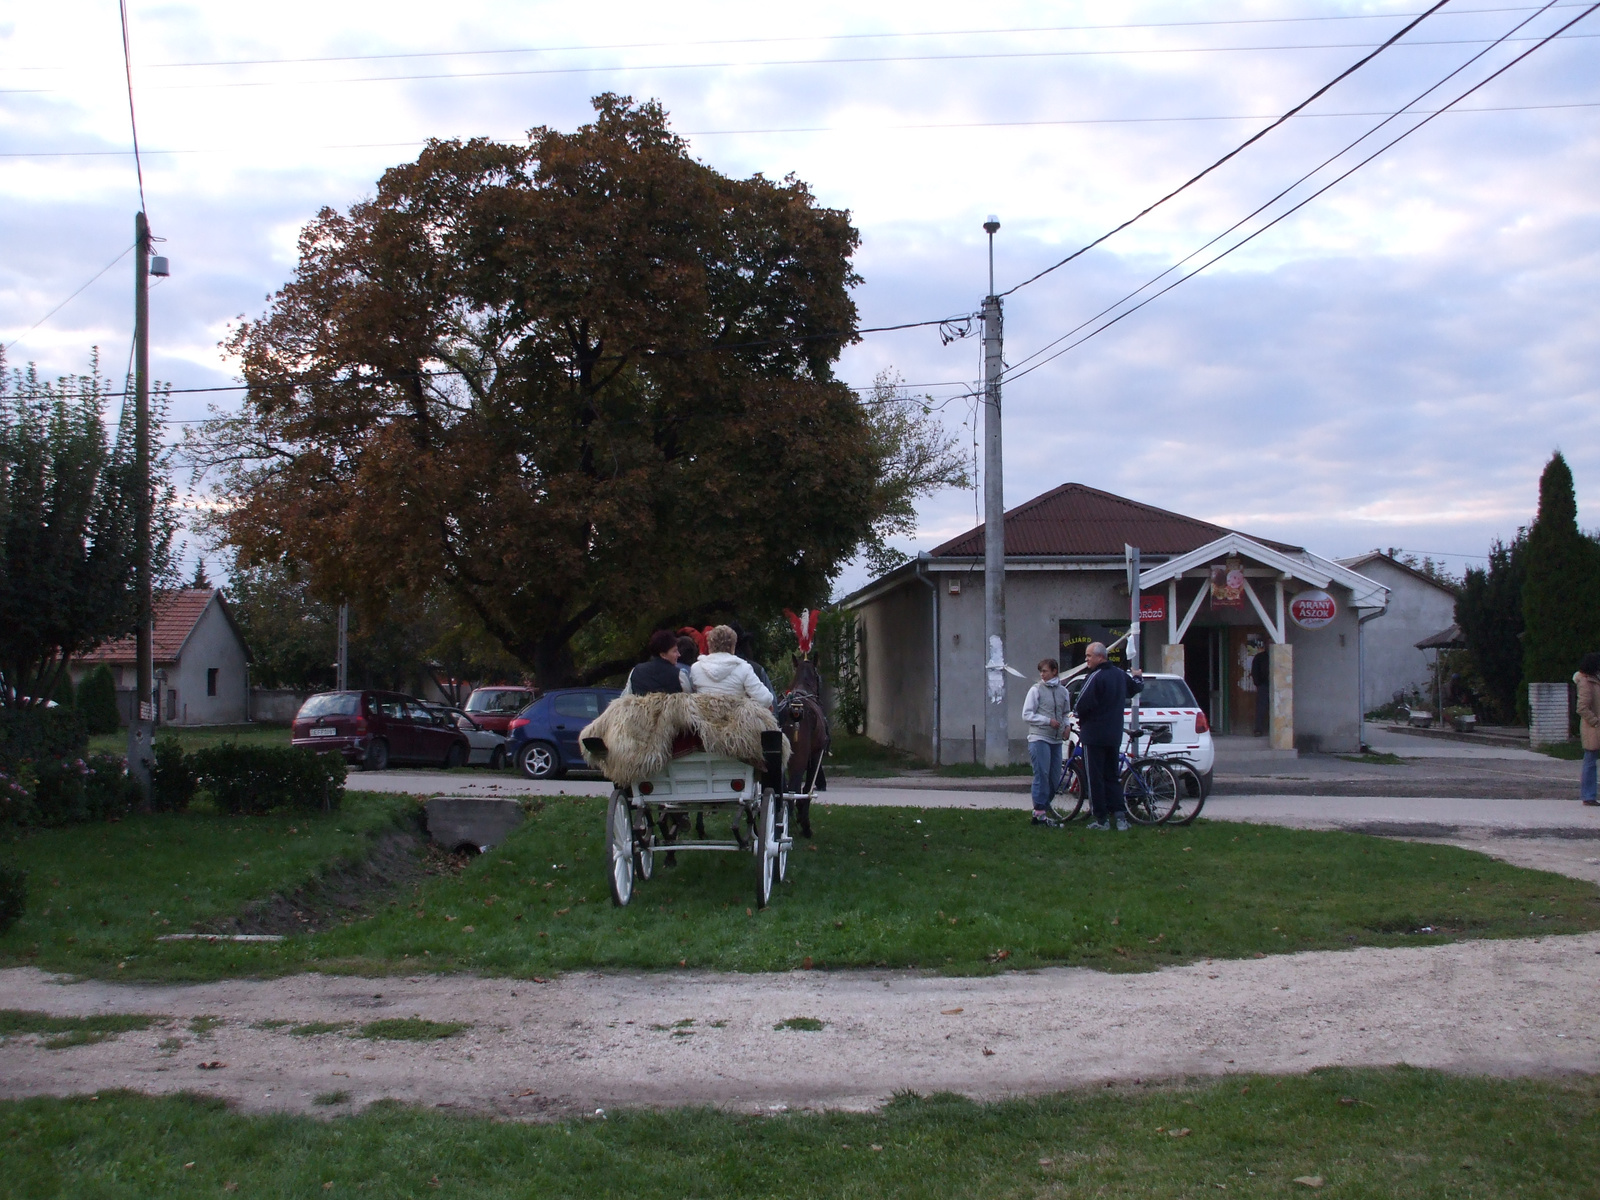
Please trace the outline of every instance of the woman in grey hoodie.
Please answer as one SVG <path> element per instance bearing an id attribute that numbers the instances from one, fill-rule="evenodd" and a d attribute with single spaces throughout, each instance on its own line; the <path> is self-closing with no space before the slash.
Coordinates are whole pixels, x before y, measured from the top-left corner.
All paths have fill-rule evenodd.
<path id="1" fill-rule="evenodd" d="M 1045 658 L 1037 664 L 1041 681 L 1030 688 L 1023 706 L 1023 719 L 1028 728 L 1028 748 L 1033 771 L 1032 796 L 1034 825 L 1057 826 L 1061 823 L 1051 815 L 1049 808 L 1061 775 L 1064 728 L 1071 706 L 1066 688 L 1059 682 L 1059 663 L 1054 658 Z"/>

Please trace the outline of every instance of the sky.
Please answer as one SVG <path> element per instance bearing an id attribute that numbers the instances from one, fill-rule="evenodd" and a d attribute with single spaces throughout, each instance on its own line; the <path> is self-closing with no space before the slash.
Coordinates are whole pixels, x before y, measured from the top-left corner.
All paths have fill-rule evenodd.
<path id="1" fill-rule="evenodd" d="M 865 327 L 971 315 L 988 292 L 985 216 L 1002 221 L 993 244 L 996 289 L 1005 292 L 1122 223 L 1301 102 L 1429 7 L 1423 0 L 1097 0 L 1091 3 L 717 5 L 360 2 L 209 4 L 128 0 L 129 44 L 147 213 L 173 271 L 152 289 L 152 374 L 180 388 L 224 387 L 238 378 L 218 344 L 293 274 L 297 232 L 321 207 L 347 208 L 430 137 L 522 138 L 533 125 L 575 129 L 602 90 L 661 100 L 698 158 L 730 176 L 797 174 L 825 205 L 849 210 L 862 236 L 855 298 Z M 1071 480 L 1337 557 L 1392 545 L 1463 569 L 1532 518 L 1540 469 L 1558 447 L 1573 465 L 1583 525 L 1600 525 L 1600 12 L 1585 19 L 1225 258 L 1086 341 L 1053 343 L 1204 245 L 1409 102 L 1426 114 L 1475 85 L 1588 7 L 1452 0 L 1398 43 L 1192 187 L 1081 257 L 1005 297 L 1004 478 L 1008 507 Z M 132 225 L 139 202 L 118 6 L 104 0 L 0 5 L 0 336 L 10 366 L 35 362 L 46 375 L 85 370 L 92 346 L 120 377 L 131 335 Z M 981 345 L 924 328 L 865 336 L 838 364 L 841 379 L 865 387 L 887 370 L 929 402 L 959 444 L 972 449 Z M 1178 279 L 1416 124 L 1402 116 L 1156 286 Z M 927 549 L 977 523 L 973 491 L 926 497 L 909 551 Z M 237 393 L 176 395 L 170 416 L 180 423 L 237 404 Z M 839 589 L 868 580 L 853 564 Z"/>

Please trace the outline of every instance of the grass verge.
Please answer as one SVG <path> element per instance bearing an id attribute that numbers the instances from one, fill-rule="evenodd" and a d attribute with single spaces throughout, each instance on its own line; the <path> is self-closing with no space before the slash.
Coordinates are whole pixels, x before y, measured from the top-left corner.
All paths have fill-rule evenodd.
<path id="1" fill-rule="evenodd" d="M 827 772 L 831 775 L 871 778 L 896 776 L 905 770 L 926 768 L 927 764 L 902 750 L 876 742 L 864 736 L 835 732 L 825 764 Z"/>
<path id="2" fill-rule="evenodd" d="M 470 1023 L 458 1022 L 439 1022 L 418 1018 L 391 1018 L 366 1023 L 361 1027 L 359 1037 L 377 1040 L 430 1041 L 446 1039 L 470 1027 Z"/>
<path id="3" fill-rule="evenodd" d="M 1600 1170 L 1600 1141 L 1591 1134 L 1600 1083 L 1463 1078 L 1399 1067 L 1381 1071 L 1328 1070 L 1297 1077 L 1233 1077 L 1199 1087 L 1101 1089 L 983 1106 L 951 1095 L 897 1097 L 879 1113 L 742 1116 L 707 1109 L 609 1113 L 606 1118 L 531 1124 L 450 1115 L 384 1102 L 336 1119 L 241 1115 L 210 1099 L 106 1094 L 0 1103 L 0 1143 L 7 1147 L 7 1185 L 15 1196 L 307 1196 L 610 1197 L 746 1196 L 960 1198 L 1245 1196 L 1410 1197 L 1590 1197 Z M 317 1099 L 328 1105 L 344 1102 L 337 1091 Z"/>
<path id="4" fill-rule="evenodd" d="M 340 811 L 229 817 L 198 809 L 187 813 L 134 816 L 115 822 L 29 832 L 10 845 L 0 845 L 0 857 L 24 863 L 29 871 L 29 902 L 19 922 L 0 939 L 0 966 L 33 965 L 56 971 L 123 978 L 212 978 L 273 960 L 272 954 L 255 954 L 250 964 L 230 950 L 238 943 L 156 942 L 160 934 L 190 932 L 196 925 L 242 913 L 251 902 L 299 887 L 336 863 L 362 859 L 377 836 L 415 813 L 415 798 L 351 792 Z"/>
<path id="5" fill-rule="evenodd" d="M 34 1011 L 0 1009 L 0 1039 L 26 1035 L 44 1035 L 43 1049 L 56 1050 L 91 1044 L 110 1039 L 123 1032 L 146 1029 L 160 1018 L 139 1014 L 100 1014 L 83 1017 L 60 1017 Z"/>
<path id="6" fill-rule="evenodd" d="M 749 855 L 688 853 L 638 886 L 632 906 L 618 910 L 609 901 L 601 798 L 550 798 L 510 838 L 457 873 L 430 875 L 400 896 L 377 895 L 367 917 L 273 943 L 157 942 L 165 927 L 236 910 L 249 899 L 290 886 L 394 822 L 398 801 L 352 796 L 352 808 L 309 830 L 304 816 L 225 820 L 155 817 L 30 837 L 27 850 L 41 898 L 0 945 L 0 962 L 127 978 L 206 978 L 312 970 L 374 974 L 458 970 L 526 977 L 573 969 L 692 968 L 750 971 L 879 966 L 924 967 L 961 975 L 1056 964 L 1140 971 L 1206 957 L 1232 958 L 1359 945 L 1428 945 L 1463 939 L 1563 934 L 1600 928 L 1600 890 L 1583 881 L 1518 868 L 1469 851 L 1351 834 L 1215 823 L 1114 834 L 1031 828 L 1022 811 L 817 806 L 815 841 L 798 843 L 770 908 L 754 909 L 755 866 Z"/>
<path id="7" fill-rule="evenodd" d="M 1354 755 L 1337 755 L 1342 761 L 1373 765 L 1397 766 L 1406 765 L 1406 761 L 1397 755 L 1387 752 L 1381 753 L 1369 752 L 1364 754 Z"/>
<path id="8" fill-rule="evenodd" d="M 1578 761 L 1582 759 L 1584 753 L 1581 742 L 1575 740 L 1558 743 L 1547 744 L 1533 747 L 1537 751 L 1553 758 L 1568 761 Z"/>
<path id="9" fill-rule="evenodd" d="M 186 753 L 228 741 L 251 745 L 286 746 L 290 744 L 290 726 L 255 723 L 193 727 L 189 726 L 163 725 L 156 730 L 156 738 L 175 737 Z M 94 753 L 126 755 L 128 736 L 125 729 L 113 734 L 95 735 L 89 739 L 89 750 Z"/>

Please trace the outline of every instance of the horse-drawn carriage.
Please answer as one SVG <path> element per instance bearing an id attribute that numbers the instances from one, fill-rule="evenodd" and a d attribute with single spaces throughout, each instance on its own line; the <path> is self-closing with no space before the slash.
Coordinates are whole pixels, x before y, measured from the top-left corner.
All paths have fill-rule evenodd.
<path id="1" fill-rule="evenodd" d="M 786 879 L 795 802 L 783 786 L 789 747 L 770 711 L 745 699 L 704 695 L 658 694 L 620 697 L 579 735 L 585 759 L 614 783 L 605 814 L 612 901 L 621 907 L 630 903 L 636 884 L 653 876 L 656 855 L 701 850 L 746 853 L 754 856 L 757 906 L 767 905 L 775 883 Z M 714 834 L 726 827 L 726 838 Z"/>

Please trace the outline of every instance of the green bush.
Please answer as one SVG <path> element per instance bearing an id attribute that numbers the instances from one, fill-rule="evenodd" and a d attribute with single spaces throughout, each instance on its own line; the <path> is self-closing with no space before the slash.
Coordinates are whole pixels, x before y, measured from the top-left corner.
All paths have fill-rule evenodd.
<path id="1" fill-rule="evenodd" d="M 26 872 L 20 868 L 6 864 L 0 864 L 0 936 L 8 931 L 20 918 L 26 903 Z"/>
<path id="2" fill-rule="evenodd" d="M 89 771 L 84 778 L 85 806 L 90 820 L 103 819 L 128 814 L 138 810 L 141 799 L 137 784 L 127 773 L 125 760 L 121 755 L 95 754 L 86 757 L 84 761 Z"/>
<path id="3" fill-rule="evenodd" d="M 120 728 L 121 720 L 117 706 L 115 682 L 110 668 L 104 663 L 92 669 L 79 684 L 76 699 L 76 707 L 89 734 L 98 735 L 114 733 Z"/>
<path id="4" fill-rule="evenodd" d="M 79 715 L 69 708 L 0 708 L 0 771 L 12 775 L 24 762 L 80 758 L 86 751 L 88 733 Z"/>
<path id="5" fill-rule="evenodd" d="M 248 745 L 226 742 L 194 752 L 189 758 L 200 787 L 204 788 L 221 811 L 231 814 L 258 814 L 285 807 L 306 809 L 337 808 L 342 801 L 347 768 L 340 755 L 295 748 Z"/>
<path id="6" fill-rule="evenodd" d="M 182 812 L 187 810 L 198 785 L 193 757 L 185 753 L 177 738 L 170 735 L 156 739 L 153 744 L 154 760 L 151 772 L 151 799 L 154 810 L 161 812 Z"/>

